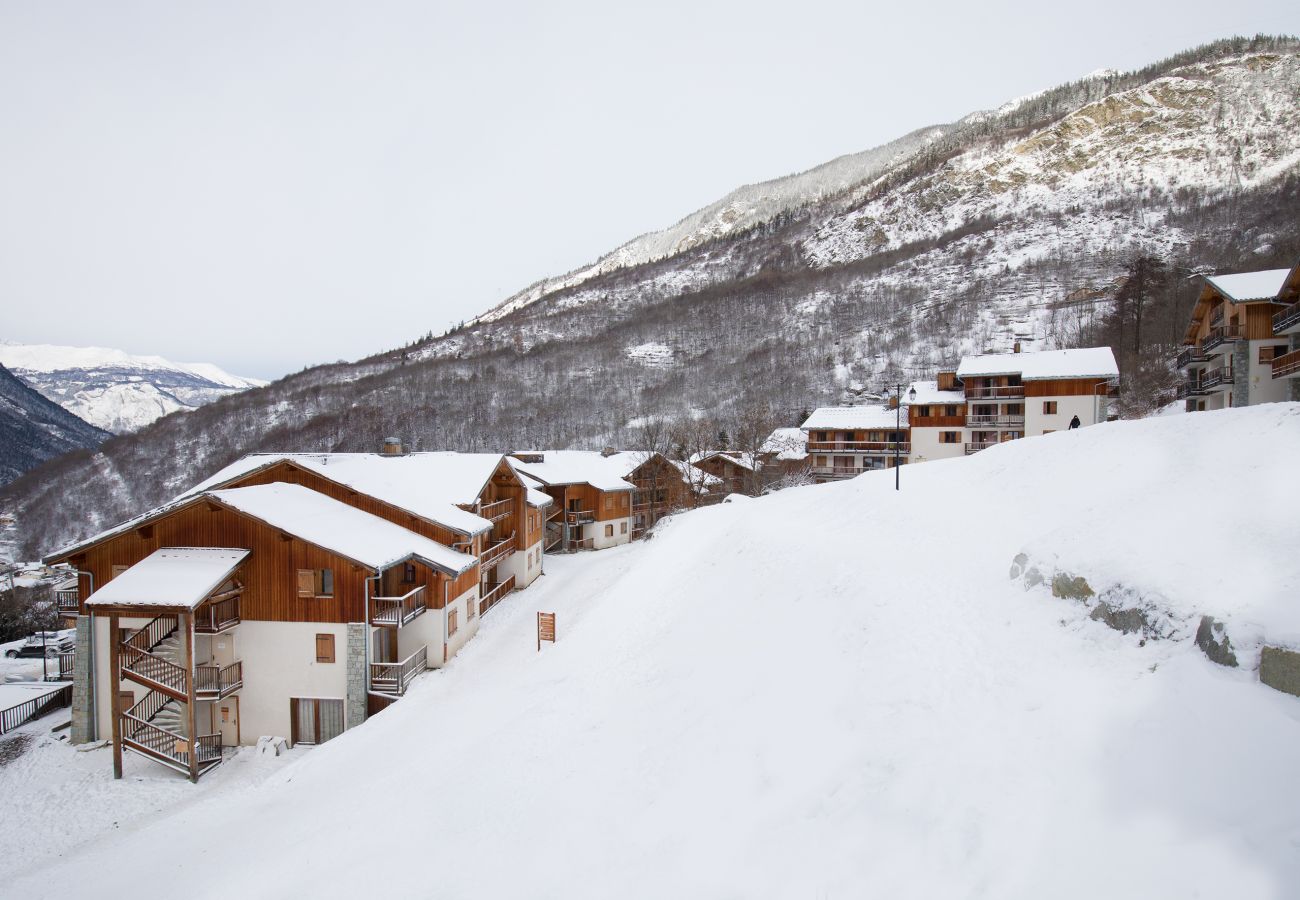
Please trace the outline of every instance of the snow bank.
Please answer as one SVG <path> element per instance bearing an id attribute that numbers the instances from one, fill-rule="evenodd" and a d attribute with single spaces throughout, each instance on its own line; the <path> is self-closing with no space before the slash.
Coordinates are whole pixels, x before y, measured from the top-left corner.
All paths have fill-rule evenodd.
<path id="1" fill-rule="evenodd" d="M 367 896 L 378 884 L 397 897 L 973 897 L 1020 898 L 1283 897 L 1300 882 L 1300 782 L 1294 776 L 1294 749 L 1300 741 L 1300 701 L 1257 684 L 1251 671 L 1214 667 L 1188 641 L 1140 641 L 1090 621 L 1083 606 L 1020 587 L 1007 578 L 1010 559 L 1025 546 L 1156 588 L 1190 606 L 1211 601 L 1280 629 L 1292 620 L 1285 599 L 1298 565 L 1270 535 L 1294 524 L 1295 488 L 1288 485 L 1300 445 L 1300 405 L 1278 406 L 1114 424 L 1015 442 L 975 456 L 904 468 L 898 493 L 892 471 L 700 510 L 668 520 L 653 542 L 546 561 L 548 576 L 488 614 L 477 637 L 441 672 L 418 679 L 402 702 L 267 779 L 258 791 L 217 795 L 104 837 L 44 869 L 20 873 L 5 885 L 15 897 L 63 896 L 86 882 L 107 898 L 131 889 L 101 874 L 147 852 L 189 896 Z M 535 611 L 556 612 L 558 642 L 535 651 Z M 391 835 L 427 836 L 418 853 L 394 852 Z M 21 854 L 23 822 L 7 819 L 6 846 Z M 212 847 L 240 864 L 212 873 Z M 1219 592 L 1230 573 L 1244 589 Z"/>

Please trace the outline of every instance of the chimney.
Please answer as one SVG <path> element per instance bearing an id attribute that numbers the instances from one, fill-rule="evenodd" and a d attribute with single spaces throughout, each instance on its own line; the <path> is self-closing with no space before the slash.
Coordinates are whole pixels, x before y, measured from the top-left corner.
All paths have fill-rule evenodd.
<path id="1" fill-rule="evenodd" d="M 1021 353 L 1021 344 L 1018 340 L 1014 342 L 1013 349 L 1013 353 L 1017 354 Z"/>
<path id="2" fill-rule="evenodd" d="M 384 439 L 381 450 L 381 455 L 386 456 L 398 456 L 403 455 L 403 448 L 401 440 L 396 437 L 388 437 Z"/>
<path id="3" fill-rule="evenodd" d="M 541 464 L 546 460 L 543 452 L 527 451 L 514 451 L 511 455 L 515 458 L 524 463 Z"/>
<path id="4" fill-rule="evenodd" d="M 605 447 L 601 453 L 602 457 L 608 458 L 618 452 L 614 448 L 610 447 Z"/>

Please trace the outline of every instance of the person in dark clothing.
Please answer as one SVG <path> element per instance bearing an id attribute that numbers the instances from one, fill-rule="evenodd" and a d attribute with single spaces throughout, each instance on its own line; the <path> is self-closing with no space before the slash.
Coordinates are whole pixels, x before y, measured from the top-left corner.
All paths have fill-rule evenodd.
<path id="1" fill-rule="evenodd" d="M 1073 430 L 1078 428 L 1081 426 L 1081 422 L 1078 416 L 1076 414 L 1072 419 L 1069 425 L 1069 429 Z"/>

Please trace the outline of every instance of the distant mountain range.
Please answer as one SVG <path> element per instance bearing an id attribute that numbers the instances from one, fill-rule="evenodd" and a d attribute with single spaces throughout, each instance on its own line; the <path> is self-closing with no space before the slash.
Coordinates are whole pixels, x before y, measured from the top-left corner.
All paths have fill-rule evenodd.
<path id="1" fill-rule="evenodd" d="M 158 356 L 139 356 L 108 348 L 13 343 L 0 341 L 0 363 L 46 398 L 100 429 L 117 434 L 133 432 L 172 412 L 190 410 L 227 395 L 265 385 L 265 381 L 232 375 L 209 363 L 175 363 Z"/>
<path id="2" fill-rule="evenodd" d="M 109 437 L 108 433 L 89 424 L 43 396 L 0 366 L 0 485 L 6 484 L 43 462 L 74 450 L 93 449 Z"/>

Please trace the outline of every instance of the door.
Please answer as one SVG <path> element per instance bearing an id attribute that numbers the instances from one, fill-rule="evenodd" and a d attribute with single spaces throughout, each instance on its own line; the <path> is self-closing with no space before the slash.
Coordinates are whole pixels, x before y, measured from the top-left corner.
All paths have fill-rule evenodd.
<path id="1" fill-rule="evenodd" d="M 233 695 L 212 704 L 216 721 L 214 731 L 219 729 L 223 746 L 236 747 L 240 745 L 239 716 L 239 695 Z"/>
<path id="2" fill-rule="evenodd" d="M 340 699 L 292 698 L 291 705 L 292 740 L 295 745 L 300 743 L 313 745 L 322 743 L 342 733 L 344 729 L 344 701 Z"/>

